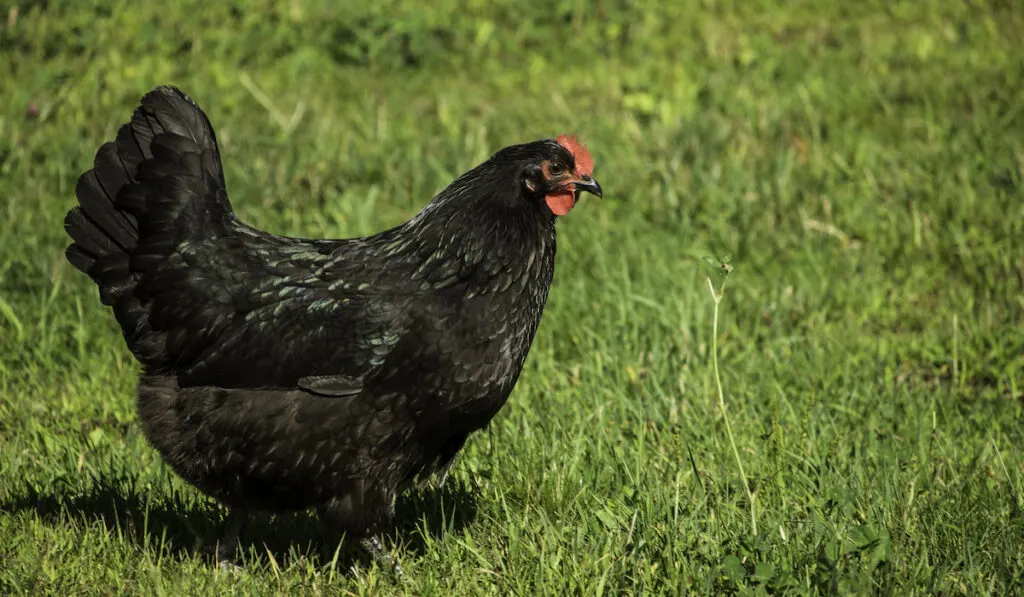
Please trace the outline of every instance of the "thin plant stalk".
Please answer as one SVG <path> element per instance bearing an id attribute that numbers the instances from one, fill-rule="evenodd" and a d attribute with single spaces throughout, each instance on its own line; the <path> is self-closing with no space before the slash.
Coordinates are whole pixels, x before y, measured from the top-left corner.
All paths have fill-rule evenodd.
<path id="1" fill-rule="evenodd" d="M 755 497 L 750 488 L 732 430 L 727 410 L 722 383 L 720 378 L 717 349 L 719 306 L 723 296 L 727 278 L 723 280 L 722 284 L 717 293 L 709 276 L 707 280 L 714 304 L 713 317 L 712 356 L 714 376 L 716 382 L 719 404 L 725 424 L 726 432 L 735 458 L 737 463 L 742 483 L 747 495 L 750 506 L 751 527 L 753 536 L 757 535 L 757 522 Z"/>

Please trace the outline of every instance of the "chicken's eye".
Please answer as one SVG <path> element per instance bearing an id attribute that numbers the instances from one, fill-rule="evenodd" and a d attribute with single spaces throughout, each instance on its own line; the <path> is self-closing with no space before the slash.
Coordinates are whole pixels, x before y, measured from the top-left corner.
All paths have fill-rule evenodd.
<path id="1" fill-rule="evenodd" d="M 564 173 L 565 169 L 564 166 L 558 163 L 550 163 L 548 170 L 549 174 L 554 176 L 558 176 Z"/>

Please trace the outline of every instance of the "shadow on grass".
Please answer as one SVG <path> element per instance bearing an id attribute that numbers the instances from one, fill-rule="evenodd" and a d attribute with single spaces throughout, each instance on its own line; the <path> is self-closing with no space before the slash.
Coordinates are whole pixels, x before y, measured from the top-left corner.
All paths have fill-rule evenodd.
<path id="1" fill-rule="evenodd" d="M 214 546 L 222 535 L 226 511 L 209 500 L 190 495 L 164 493 L 148 500 L 146 491 L 137 491 L 134 478 L 110 476 L 96 479 L 87 492 L 61 491 L 60 487 L 41 492 L 28 485 L 7 491 L 10 497 L 0 502 L 0 512 L 33 512 L 47 524 L 63 527 L 100 524 L 109 533 L 157 556 L 181 561 L 195 556 L 213 562 L 205 547 Z M 338 570 L 347 570 L 355 562 L 367 567 L 373 559 L 357 543 L 324 524 L 311 512 L 272 515 L 253 513 L 240 537 L 239 553 L 243 567 L 273 564 L 281 567 L 297 560 L 305 560 L 317 567 L 330 565 L 335 558 Z M 405 556 L 417 557 L 425 552 L 427 541 L 461 529 L 474 519 L 476 512 L 476 493 L 462 482 L 450 477 L 443 487 L 410 490 L 396 502 L 396 528 L 384 538 L 385 545 L 399 545 Z"/>

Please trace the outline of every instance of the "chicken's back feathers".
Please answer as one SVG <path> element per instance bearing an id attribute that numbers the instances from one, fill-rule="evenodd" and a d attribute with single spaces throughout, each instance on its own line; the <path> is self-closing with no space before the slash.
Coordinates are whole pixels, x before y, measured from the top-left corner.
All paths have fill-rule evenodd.
<path id="1" fill-rule="evenodd" d="M 336 360 L 323 350 L 343 346 L 370 364 L 389 340 L 381 322 L 396 320 L 388 305 L 375 301 L 363 282 L 352 283 L 325 275 L 339 242 L 295 239 L 265 234 L 236 220 L 228 200 L 216 140 L 206 117 L 190 99 L 174 88 L 159 88 L 145 96 L 130 122 L 122 127 L 115 142 L 105 144 L 97 154 L 94 168 L 83 175 L 76 189 L 81 204 L 70 211 L 64 225 L 75 243 L 67 248 L 68 261 L 97 281 L 103 303 L 112 306 L 129 347 L 149 373 L 176 374 L 185 385 L 217 384 L 226 387 L 294 386 L 303 372 L 298 367 Z"/>

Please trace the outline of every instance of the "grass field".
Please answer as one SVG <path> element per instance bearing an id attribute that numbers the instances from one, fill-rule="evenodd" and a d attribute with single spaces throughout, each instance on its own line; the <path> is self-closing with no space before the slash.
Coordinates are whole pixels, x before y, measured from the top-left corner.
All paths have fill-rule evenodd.
<path id="1" fill-rule="evenodd" d="M 341 10 L 332 2 L 127 3 L 3 1 L 0 21 L 0 594 L 418 594 L 422 595 L 763 594 L 1010 595 L 1024 590 L 1024 8 L 1017 2 L 881 2 L 517 1 L 479 2 L 384 0 Z M 205 108 L 219 134 L 230 195 L 243 220 L 278 233 L 315 236 L 362 236 L 406 220 L 452 179 L 505 145 L 573 131 L 589 143 L 606 199 L 585 201 L 560 222 L 557 272 L 544 320 L 518 388 L 492 425 L 469 442 L 444 489 L 416 491 L 399 501 L 400 529 L 390 538 L 411 581 L 404 587 L 307 515 L 258 519 L 243 535 L 244 569 L 226 573 L 192 552 L 218 538 L 223 511 L 169 472 L 141 434 L 134 410 L 135 364 L 93 284 L 65 263 L 62 216 L 73 203 L 75 180 L 147 90 L 165 82 L 181 86 Z M 727 411 L 721 408 L 714 373 L 712 283 L 723 283 L 716 259 L 728 256 L 732 269 L 720 306 L 716 349 Z"/>

